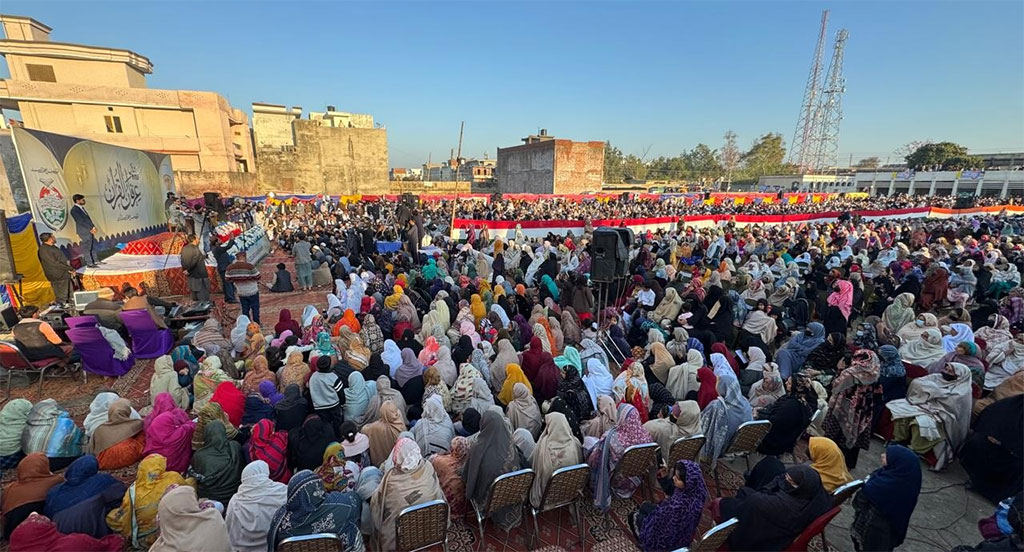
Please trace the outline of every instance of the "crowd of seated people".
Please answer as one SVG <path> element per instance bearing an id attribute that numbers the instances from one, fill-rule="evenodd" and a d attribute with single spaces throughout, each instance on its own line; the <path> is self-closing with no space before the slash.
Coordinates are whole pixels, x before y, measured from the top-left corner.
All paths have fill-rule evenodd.
<path id="1" fill-rule="evenodd" d="M 858 221 L 753 227 L 722 226 L 642 233 L 630 246 L 629 277 L 600 305 L 588 235 L 538 238 L 473 236 L 467 244 L 429 232 L 436 249 L 413 256 L 414 247 L 382 255 L 361 239 L 363 223 L 383 215 L 339 210 L 304 214 L 285 209 L 265 216 L 284 251 L 301 242 L 317 244 L 312 256 L 333 279 L 330 290 L 296 313 L 286 310 L 264 327 L 243 315 L 226 325 L 213 318 L 155 360 L 145 409 L 107 391 L 96 396 L 82 425 L 54 400 L 10 400 L 0 411 L 0 463 L 17 473 L 3 493 L 3 528 L 12 550 L 29 550 L 45 540 L 74 539 L 81 550 L 105 550 L 126 545 L 155 550 L 268 550 L 290 537 L 326 532 L 338 535 L 346 549 L 394 549 L 396 517 L 406 507 L 443 498 L 454 521 L 486 504 L 493 481 L 503 474 L 529 467 L 537 474 L 525 500 L 537 508 L 554 471 L 585 462 L 589 467 L 586 499 L 603 512 L 646 485 L 659 487 L 658 501 L 641 504 L 628 519 L 642 550 L 668 550 L 692 544 L 706 508 L 719 520 L 739 519 L 728 543 L 733 550 L 782 550 L 832 505 L 830 493 L 865 472 L 857 460 L 877 433 L 891 440 L 880 466 L 848 504 L 856 513 L 851 535 L 859 549 L 890 550 L 903 543 L 920 492 L 923 467 L 939 471 L 958 461 L 971 477 L 972 490 L 997 503 L 1021 492 L 1024 379 L 1023 219 L 996 215 L 957 220 Z M 705 483 L 744 422 L 772 421 L 758 451 L 766 457 L 745 475 L 743 488 L 713 502 Z M 657 483 L 623 476 L 616 470 L 630 446 L 654 443 L 665 460 L 674 440 L 699 434 L 706 438 L 698 460 L 663 466 Z M 25 344 L 66 351 L 30 315 Z M 506 529 L 523 522 L 519 507 L 510 507 L 493 514 L 492 523 Z M 128 488 L 105 472 L 132 466 L 137 474 Z M 781 462 L 806 441 L 809 462 L 786 465 Z M 1002 536 L 1019 541 L 1019 524 Z"/>

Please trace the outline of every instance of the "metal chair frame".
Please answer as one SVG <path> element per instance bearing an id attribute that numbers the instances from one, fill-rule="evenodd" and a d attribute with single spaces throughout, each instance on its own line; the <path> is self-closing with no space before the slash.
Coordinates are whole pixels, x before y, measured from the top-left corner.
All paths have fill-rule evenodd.
<path id="1" fill-rule="evenodd" d="M 332 533 L 316 533 L 316 534 L 296 536 L 286 538 L 279 542 L 275 548 L 276 552 L 303 552 L 307 550 L 304 546 L 319 546 L 327 541 L 332 540 L 335 544 L 334 551 L 343 552 L 343 549 L 340 537 L 336 534 Z"/>
<path id="2" fill-rule="evenodd" d="M 661 448 L 655 443 L 646 443 L 628 447 L 624 452 L 613 474 L 613 478 L 617 475 L 624 477 L 642 477 L 641 486 L 643 490 L 645 500 L 652 501 L 650 485 L 650 479 L 654 474 L 658 465 L 658 454 Z M 634 470 L 629 469 L 637 463 L 631 459 L 637 456 L 643 457 L 649 455 L 649 460 L 640 465 L 646 469 L 646 473 L 641 471 L 639 467 Z"/>
<path id="3" fill-rule="evenodd" d="M 763 438 L 767 435 L 771 428 L 771 422 L 767 420 L 755 420 L 745 422 L 738 427 L 734 435 L 730 444 L 723 453 L 719 459 L 730 458 L 738 456 L 743 456 L 746 464 L 747 470 L 750 471 L 749 455 L 756 450 Z M 721 497 L 720 486 L 720 481 L 716 462 L 713 471 L 717 496 Z M 760 432 L 755 441 L 747 437 L 747 433 L 755 431 Z"/>
<path id="4" fill-rule="evenodd" d="M 738 518 L 734 517 L 716 525 L 703 534 L 700 539 L 693 547 L 682 547 L 674 552 L 717 552 L 725 543 L 728 538 L 735 529 L 739 522 Z"/>
<path id="5" fill-rule="evenodd" d="M 696 461 L 701 450 L 707 438 L 702 434 L 698 434 L 693 436 L 678 438 L 671 446 L 667 466 L 671 467 L 681 460 L 685 460 Z"/>
<path id="6" fill-rule="evenodd" d="M 584 490 L 589 481 L 590 469 L 588 464 L 582 463 L 560 468 L 554 471 L 543 492 L 539 508 L 529 507 L 533 517 L 534 532 L 530 540 L 531 549 L 535 539 L 539 538 L 539 526 L 537 518 L 541 513 L 562 508 L 568 506 L 572 506 L 574 517 L 578 530 L 581 549 L 585 550 L 584 529 L 581 508 L 577 502 L 582 499 Z M 557 491 L 570 498 L 549 503 L 549 499 L 553 488 Z M 569 484 L 575 484 L 575 489 L 569 486 L 569 491 L 565 491 L 560 485 L 564 486 Z M 563 484 L 563 479 L 571 483 Z M 573 482 L 574 477 L 579 482 Z"/>
<path id="7" fill-rule="evenodd" d="M 864 486 L 865 481 L 860 479 L 851 481 L 836 488 L 831 494 L 833 507 L 840 506 L 843 504 L 859 490 Z"/>
<path id="8" fill-rule="evenodd" d="M 445 500 L 437 499 L 424 503 L 418 504 L 404 508 L 396 518 L 396 548 L 402 552 L 415 552 L 441 544 L 444 550 L 447 551 L 449 519 L 449 507 Z M 415 547 L 403 547 L 403 521 L 410 520 L 404 523 L 414 523 L 422 517 L 429 517 L 429 510 L 435 509 L 440 506 L 443 511 L 444 528 L 441 532 L 440 539 L 423 544 L 414 542 Z"/>
<path id="9" fill-rule="evenodd" d="M 526 468 L 503 474 L 492 482 L 489 489 L 486 503 L 481 510 L 474 501 L 470 500 L 478 523 L 480 546 L 484 545 L 484 521 L 495 512 L 504 508 L 518 505 L 524 508 L 524 517 L 526 513 L 525 508 L 529 495 L 529 490 L 535 477 L 534 469 Z M 519 501 L 503 500 L 499 504 L 494 504 L 495 493 L 499 486 L 519 483 L 520 480 L 524 480 L 525 484 L 522 491 L 512 494 L 519 497 Z"/>
<path id="10" fill-rule="evenodd" d="M 17 372 L 26 374 L 39 373 L 39 386 L 38 390 L 40 398 L 42 396 L 44 379 L 46 371 L 52 368 L 64 366 L 70 370 L 70 366 L 65 359 L 52 358 L 52 362 L 40 367 L 35 366 L 27 357 L 18 345 L 12 341 L 0 341 L 0 346 L 9 347 L 13 353 L 18 355 L 19 359 L 28 367 L 12 367 L 4 366 L 7 381 L 6 386 L 6 397 L 10 397 L 10 392 L 12 373 Z M 57 377 L 71 377 L 70 373 L 65 376 L 54 376 Z"/>

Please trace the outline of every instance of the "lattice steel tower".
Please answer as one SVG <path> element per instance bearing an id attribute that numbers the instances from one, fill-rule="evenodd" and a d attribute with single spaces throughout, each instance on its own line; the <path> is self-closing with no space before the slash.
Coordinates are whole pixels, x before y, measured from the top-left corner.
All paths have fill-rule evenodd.
<path id="1" fill-rule="evenodd" d="M 822 95 L 822 82 L 823 72 L 822 63 L 829 11 L 825 9 L 822 14 L 819 34 L 811 68 L 806 85 L 794 137 L 791 144 L 789 162 L 798 166 L 801 174 L 813 171 L 813 159 L 818 149 L 816 139 L 820 134 L 818 121 L 820 96 Z"/>
<path id="2" fill-rule="evenodd" d="M 843 74 L 844 49 L 848 36 L 848 30 L 840 29 L 837 33 L 835 41 L 833 54 L 829 69 L 827 83 L 820 97 L 817 116 L 818 132 L 815 141 L 817 147 L 814 157 L 813 168 L 820 171 L 838 165 L 837 155 L 838 151 L 839 128 L 842 117 L 842 96 L 845 91 L 845 81 Z"/>

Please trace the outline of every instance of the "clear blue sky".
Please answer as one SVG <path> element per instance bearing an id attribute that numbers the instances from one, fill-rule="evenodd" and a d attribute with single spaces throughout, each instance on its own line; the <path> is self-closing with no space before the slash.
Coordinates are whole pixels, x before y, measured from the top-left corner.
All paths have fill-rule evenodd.
<path id="1" fill-rule="evenodd" d="M 609 140 L 627 153 L 673 155 L 702 141 L 718 148 L 727 129 L 737 132 L 741 149 L 765 132 L 780 132 L 791 142 L 823 7 L 831 9 L 827 61 L 835 32 L 842 26 L 850 31 L 845 62 L 847 85 L 839 149 L 841 157 L 889 156 L 901 143 L 922 139 L 957 141 L 975 152 L 1024 150 L 1024 2 L 665 2 L 404 3 L 248 2 L 31 2 L 4 0 L 2 12 L 34 17 L 54 28 L 52 40 L 127 48 L 148 56 L 155 65 L 150 87 L 216 90 L 247 112 L 252 101 L 300 105 L 307 111 L 331 104 L 343 110 L 369 113 L 387 126 L 391 166 L 419 166 L 431 151 L 435 160 L 445 157 L 458 140 L 459 121 L 466 121 L 463 156 L 482 157 L 544 127 L 556 136 L 580 140 Z"/>

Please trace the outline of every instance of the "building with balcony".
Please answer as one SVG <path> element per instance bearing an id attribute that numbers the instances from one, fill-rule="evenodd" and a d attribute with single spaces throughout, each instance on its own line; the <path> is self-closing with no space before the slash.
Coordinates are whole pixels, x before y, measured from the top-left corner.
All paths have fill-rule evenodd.
<path id="1" fill-rule="evenodd" d="M 0 15 L 5 38 L 0 41 L 0 53 L 5 59 L 10 78 L 0 80 L 0 111 L 4 118 L 19 118 L 25 127 L 137 149 L 170 154 L 174 171 L 213 173 L 245 173 L 255 170 L 255 160 L 248 118 L 244 112 L 230 105 L 224 97 L 214 92 L 152 89 L 147 87 L 146 76 L 153 72 L 153 64 L 146 56 L 125 49 L 50 41 L 51 28 L 29 17 Z"/>

